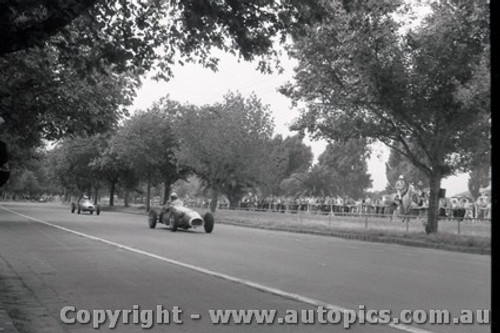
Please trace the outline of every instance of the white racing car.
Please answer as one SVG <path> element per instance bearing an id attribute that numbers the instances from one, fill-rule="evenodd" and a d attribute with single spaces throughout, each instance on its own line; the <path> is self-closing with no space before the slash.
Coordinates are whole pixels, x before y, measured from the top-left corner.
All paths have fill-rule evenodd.
<path id="1" fill-rule="evenodd" d="M 88 212 L 92 215 L 94 211 L 95 211 L 98 216 L 100 213 L 100 207 L 99 205 L 95 205 L 87 198 L 82 198 L 76 203 L 73 202 L 71 205 L 71 213 L 75 213 L 75 211 L 79 214 L 82 212 Z"/>
<path id="2" fill-rule="evenodd" d="M 212 233 L 214 226 L 214 217 L 209 211 L 202 216 L 197 212 L 189 208 L 182 206 L 170 206 L 172 207 L 157 209 L 151 208 L 148 217 L 148 224 L 151 229 L 156 227 L 157 223 L 161 223 L 169 226 L 171 231 L 175 232 L 180 228 L 186 230 L 192 228 L 203 227 L 206 233 Z"/>

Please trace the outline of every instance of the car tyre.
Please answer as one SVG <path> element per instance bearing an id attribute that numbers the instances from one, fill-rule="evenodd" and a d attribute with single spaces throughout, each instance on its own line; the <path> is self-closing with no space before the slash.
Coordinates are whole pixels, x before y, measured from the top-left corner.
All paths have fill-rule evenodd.
<path id="1" fill-rule="evenodd" d="M 78 214 L 81 214 L 81 211 L 80 206 L 77 211 Z"/>
<path id="2" fill-rule="evenodd" d="M 90 210 L 90 215 L 94 214 L 93 213 L 93 210 Z"/>
<path id="3" fill-rule="evenodd" d="M 204 229 L 206 233 L 210 233 L 213 231 L 214 225 L 214 217 L 212 213 L 208 212 L 204 215 Z"/>
<path id="4" fill-rule="evenodd" d="M 171 213 L 169 218 L 170 230 L 173 232 L 177 231 L 178 227 L 178 223 L 174 214 L 172 213 Z"/>
<path id="5" fill-rule="evenodd" d="M 153 210 L 151 210 L 148 217 L 148 224 L 150 229 L 154 229 L 156 227 L 157 221 L 157 215 L 155 211 Z"/>

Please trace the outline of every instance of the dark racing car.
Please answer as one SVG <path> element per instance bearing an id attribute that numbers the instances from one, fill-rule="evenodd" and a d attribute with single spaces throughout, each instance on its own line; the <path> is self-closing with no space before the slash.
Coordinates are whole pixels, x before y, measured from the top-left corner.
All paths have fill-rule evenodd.
<path id="1" fill-rule="evenodd" d="M 156 209 L 152 208 L 148 216 L 148 224 L 151 229 L 156 227 L 158 222 L 170 227 L 170 230 L 174 232 L 180 228 L 185 230 L 193 228 L 202 227 L 206 233 L 212 233 L 214 226 L 214 217 L 209 211 L 202 216 L 197 212 L 189 208 L 180 205 L 178 206 L 171 206 L 166 208 Z"/>

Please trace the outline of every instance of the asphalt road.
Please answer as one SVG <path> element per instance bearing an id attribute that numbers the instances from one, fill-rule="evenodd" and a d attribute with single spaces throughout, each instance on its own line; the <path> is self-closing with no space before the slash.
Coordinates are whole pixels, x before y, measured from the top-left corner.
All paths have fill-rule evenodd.
<path id="1" fill-rule="evenodd" d="M 0 209 L 0 300 L 21 332 L 96 332 L 89 324 L 62 324 L 59 311 L 73 305 L 76 310 L 137 310 L 161 309 L 169 312 L 170 323 L 156 324 L 148 331 L 189 332 L 343 332 L 342 324 L 269 324 L 231 325 L 211 324 L 208 310 L 231 309 L 277 310 L 282 317 L 297 309 L 299 314 L 329 306 L 333 309 L 353 309 L 363 313 L 369 310 L 391 310 L 395 315 L 404 310 L 447 310 L 454 316 L 466 310 L 491 309 L 491 257 L 484 255 L 476 255 L 292 233 L 260 230 L 217 224 L 212 234 L 205 234 L 202 230 L 172 232 L 160 224 L 154 231 L 148 228 L 145 216 L 119 213 L 103 212 L 100 216 L 71 214 L 69 207 L 45 204 L 2 203 Z M 420 329 L 430 332 L 490 332 L 489 325 L 357 325 L 350 328 L 349 332 L 416 332 Z M 142 326 L 130 323 L 118 325 L 118 332 L 139 332 Z M 183 311 L 176 319 L 182 320 L 182 324 L 174 324 L 174 307 Z M 107 331 L 108 320 L 99 331 Z M 76 313 L 68 312 L 68 317 L 75 317 Z M 200 315 L 199 320 L 190 316 Z"/>

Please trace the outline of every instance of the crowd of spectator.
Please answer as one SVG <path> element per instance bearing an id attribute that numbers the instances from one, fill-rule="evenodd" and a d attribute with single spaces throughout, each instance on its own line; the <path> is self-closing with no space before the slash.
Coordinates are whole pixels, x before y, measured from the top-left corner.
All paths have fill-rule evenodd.
<path id="1" fill-rule="evenodd" d="M 391 216 L 398 213 L 398 201 L 396 195 L 368 196 L 362 199 L 355 200 L 349 197 L 343 198 L 339 196 L 335 197 L 326 196 L 322 197 L 314 196 L 299 196 L 295 197 L 277 196 L 260 197 L 256 195 L 246 195 L 236 207 L 230 207 L 229 201 L 225 196 L 221 196 L 218 201 L 217 209 L 238 209 L 252 211 L 286 213 L 293 213 L 304 212 L 313 214 L 356 215 Z M 440 218 L 461 219 L 490 219 L 490 208 L 489 197 L 481 195 L 476 202 L 466 197 L 458 198 L 446 198 L 440 199 Z M 412 205 L 411 215 L 420 215 L 425 214 L 428 207 L 428 194 L 422 193 Z M 207 198 L 185 198 L 185 204 L 191 207 L 210 209 L 211 199 Z"/>
<path id="2" fill-rule="evenodd" d="M 468 197 L 460 197 L 444 198 L 440 199 L 439 210 L 439 215 L 442 219 L 447 217 L 458 219 L 491 219 L 491 201 L 489 196 L 482 196 L 484 195 L 478 197 L 476 201 L 475 201 Z"/>
<path id="3" fill-rule="evenodd" d="M 283 213 L 288 212 L 294 213 L 298 212 L 345 214 L 349 213 L 362 214 L 379 214 L 383 215 L 391 213 L 395 208 L 394 203 L 390 200 L 385 199 L 373 200 L 369 197 L 357 201 L 350 198 L 332 197 L 327 196 L 323 197 L 303 196 L 294 197 L 276 196 L 261 197 L 253 196 L 246 196 L 236 208 L 239 209 L 253 211 L 260 211 L 279 212 Z M 211 200 L 206 198 L 189 199 L 187 204 L 192 207 L 209 208 Z M 218 204 L 218 209 L 230 209 L 229 201 L 224 197 L 220 197 Z"/>

